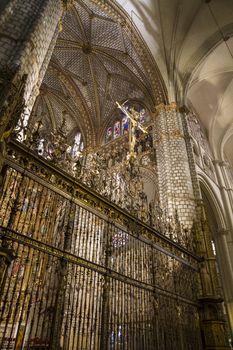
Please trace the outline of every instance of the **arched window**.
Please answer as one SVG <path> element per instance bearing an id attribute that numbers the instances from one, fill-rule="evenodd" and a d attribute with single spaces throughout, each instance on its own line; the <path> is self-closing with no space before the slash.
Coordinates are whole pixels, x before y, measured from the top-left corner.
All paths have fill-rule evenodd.
<path id="1" fill-rule="evenodd" d="M 71 147 L 70 153 L 73 158 L 75 158 L 78 154 L 78 153 L 82 152 L 83 148 L 84 148 L 84 144 L 82 138 L 82 136 L 80 132 L 77 132 L 75 136 L 74 137 L 74 141 L 72 146 Z"/>
<path id="2" fill-rule="evenodd" d="M 129 127 L 129 119 L 120 109 L 116 109 L 114 113 L 114 122 L 107 128 L 105 136 L 105 143 L 107 143 L 119 137 L 128 133 Z M 130 112 L 131 107 L 132 108 L 140 114 L 139 121 L 141 124 L 146 123 L 150 120 L 150 114 L 148 110 L 140 103 L 136 101 L 125 101 L 127 102 L 123 103 L 124 107 Z"/>

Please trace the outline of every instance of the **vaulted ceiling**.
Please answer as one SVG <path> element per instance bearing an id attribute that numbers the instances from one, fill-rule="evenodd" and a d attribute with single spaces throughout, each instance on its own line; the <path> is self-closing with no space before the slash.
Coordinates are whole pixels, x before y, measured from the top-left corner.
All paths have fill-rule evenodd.
<path id="1" fill-rule="evenodd" d="M 72 134 L 75 128 L 82 132 L 86 146 L 95 146 L 101 144 L 106 129 L 114 117 L 114 112 L 117 108 L 116 101 L 122 102 L 129 99 L 140 101 L 149 109 L 153 110 L 157 104 L 166 101 L 166 96 L 162 81 L 156 65 L 148 49 L 143 41 L 132 27 L 130 21 L 120 8 L 112 8 L 111 14 L 103 10 L 90 0 L 77 0 L 67 12 L 63 19 L 62 30 L 58 37 L 52 57 L 41 87 L 41 92 L 36 102 L 33 113 L 37 119 L 44 118 L 45 127 L 49 129 L 49 123 L 54 130 L 61 125 L 62 117 L 66 117 L 69 130 Z"/>
<path id="2" fill-rule="evenodd" d="M 233 59 L 233 0 L 128 0 L 117 0 L 118 4 L 122 6 L 142 35 L 150 49 L 159 68 L 167 88 L 170 101 L 174 100 L 181 104 L 186 104 L 196 113 L 205 129 L 208 138 L 215 158 L 221 160 L 227 160 L 233 165 Z"/>
<path id="3" fill-rule="evenodd" d="M 83 0 L 76 0 L 63 19 L 63 29 L 59 36 L 49 67 L 44 79 L 34 110 L 36 116 L 44 115 L 55 129 L 65 113 L 71 131 L 76 128 L 82 131 L 86 145 L 96 145 L 100 144 L 107 126 L 113 117 L 116 108 L 115 100 L 135 99 L 143 102 L 152 112 L 156 105 L 167 100 L 185 104 L 196 112 L 206 132 L 215 158 L 229 161 L 233 165 L 233 101 L 231 97 L 233 92 L 233 4 L 232 0 Z"/>

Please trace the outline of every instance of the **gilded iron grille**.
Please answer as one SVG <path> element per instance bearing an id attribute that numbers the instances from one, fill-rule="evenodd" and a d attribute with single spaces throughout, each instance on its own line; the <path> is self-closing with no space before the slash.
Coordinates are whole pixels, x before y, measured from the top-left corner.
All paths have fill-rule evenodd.
<path id="1" fill-rule="evenodd" d="M 32 155 L 15 145 L 10 145 L 8 149 L 8 157 L 0 201 L 0 231 L 2 246 L 13 248 L 16 257 L 8 270 L 1 298 L 0 321 L 0 348 L 5 350 L 10 349 L 72 349 L 76 350 L 105 349 L 146 350 L 201 349 L 199 322 L 197 306 L 198 280 L 197 257 L 180 247 L 83 186 Z"/>

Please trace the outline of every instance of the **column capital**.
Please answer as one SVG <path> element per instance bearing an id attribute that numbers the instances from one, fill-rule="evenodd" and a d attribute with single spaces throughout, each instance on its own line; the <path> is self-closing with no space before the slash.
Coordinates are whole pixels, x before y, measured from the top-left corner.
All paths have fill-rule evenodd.
<path id="1" fill-rule="evenodd" d="M 222 227 L 220 228 L 219 228 L 217 232 L 222 235 L 226 235 L 231 231 L 229 229 Z"/>
<path id="2" fill-rule="evenodd" d="M 173 101 L 168 104 L 162 103 L 158 104 L 160 105 L 155 106 L 155 108 L 157 112 L 162 111 L 173 111 L 171 110 L 179 111 L 181 113 L 188 114 L 192 112 L 188 109 L 188 107 L 184 105 L 180 106 L 175 102 Z"/>
<path id="3" fill-rule="evenodd" d="M 178 109 L 179 109 L 177 104 L 175 103 L 177 102 L 170 102 L 172 103 L 165 105 L 167 104 L 162 103 L 156 106 L 156 110 L 157 112 L 166 111 L 178 111 Z"/>
<path id="4" fill-rule="evenodd" d="M 220 166 L 221 167 L 227 166 L 225 167 L 229 166 L 229 163 L 225 161 L 216 159 L 214 159 L 212 160 L 213 164 L 216 164 Z"/>

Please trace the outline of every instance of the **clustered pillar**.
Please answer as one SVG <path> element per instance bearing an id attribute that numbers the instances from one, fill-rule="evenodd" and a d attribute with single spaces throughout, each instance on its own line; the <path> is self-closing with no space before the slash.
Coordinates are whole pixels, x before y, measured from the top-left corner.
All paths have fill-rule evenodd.
<path id="1" fill-rule="evenodd" d="M 181 223 L 190 230 L 190 235 L 194 235 L 194 252 L 203 259 L 199 263 L 200 279 L 200 286 L 198 298 L 200 305 L 200 317 L 203 335 L 204 349 L 227 349 L 229 348 L 221 304 L 223 300 L 221 294 L 221 290 L 216 268 L 216 263 L 211 244 L 210 233 L 200 193 L 192 148 L 190 142 L 190 137 L 186 120 L 186 110 L 183 108 L 179 109 L 174 102 L 169 105 L 161 105 L 157 106 L 157 112 L 154 122 L 154 145 L 156 149 L 160 200 L 162 208 L 170 215 L 174 215 L 175 210 L 177 212 Z M 189 240 L 193 240 L 192 236 Z"/>
<path id="2" fill-rule="evenodd" d="M 0 8 L 0 191 L 4 174 L 4 163 L 6 144 L 20 117 L 27 112 L 28 116 L 35 100 L 39 92 L 39 88 L 45 72 L 55 44 L 58 31 L 58 24 L 64 9 L 62 5 L 63 1 L 53 0 L 32 0 L 28 1 L 20 0 L 1 1 Z M 15 256 L 13 251 L 5 239 L 1 239 L 0 246 L 0 289 L 3 290 L 7 270 Z"/>
<path id="3" fill-rule="evenodd" d="M 181 115 L 175 103 L 168 105 L 160 104 L 157 108 L 157 113 L 154 122 L 154 145 L 156 149 L 157 160 L 160 198 L 162 209 L 166 211 L 168 215 L 173 215 L 176 210 L 177 212 L 181 223 L 188 228 L 191 228 L 195 217 L 195 203 L 190 173 L 187 153 L 182 125 Z"/>

